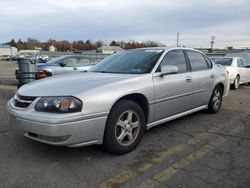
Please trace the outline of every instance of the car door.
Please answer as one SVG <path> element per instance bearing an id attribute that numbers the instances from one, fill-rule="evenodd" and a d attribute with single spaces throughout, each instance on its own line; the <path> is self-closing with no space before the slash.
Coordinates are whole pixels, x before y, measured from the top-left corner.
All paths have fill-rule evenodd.
<path id="1" fill-rule="evenodd" d="M 154 102 L 155 111 L 154 116 L 156 121 L 187 111 L 191 109 L 191 105 L 192 97 L 191 95 L 192 91 L 192 80 L 190 76 L 190 73 L 183 50 L 170 50 L 164 57 L 161 63 L 157 69 L 156 73 L 160 71 L 162 65 L 174 65 L 178 67 L 178 74 L 173 74 L 162 76 L 153 76 L 153 80 L 155 89 L 155 104 Z"/>
<path id="2" fill-rule="evenodd" d="M 245 68 L 245 66 L 242 59 L 241 58 L 237 58 L 237 67 L 239 68 L 240 76 L 240 83 L 243 83 L 249 81 L 247 80 L 248 74 L 247 76 L 248 72 L 248 70 L 249 69 Z"/>
<path id="3" fill-rule="evenodd" d="M 193 92 L 192 99 L 192 109 L 197 108 L 208 104 L 213 89 L 212 87 L 215 76 L 212 68 L 212 64 L 211 61 L 202 54 L 196 51 L 189 50 L 185 50 L 185 53 L 187 57 L 191 67 L 192 87 Z"/>
<path id="4" fill-rule="evenodd" d="M 246 59 L 242 59 L 245 69 L 246 78 L 246 82 L 250 83 L 250 65 L 244 60 Z"/>

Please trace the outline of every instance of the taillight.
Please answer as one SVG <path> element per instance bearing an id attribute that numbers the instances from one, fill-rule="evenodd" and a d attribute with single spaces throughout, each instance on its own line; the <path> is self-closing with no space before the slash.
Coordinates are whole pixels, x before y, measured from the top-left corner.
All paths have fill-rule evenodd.
<path id="1" fill-rule="evenodd" d="M 52 76 L 51 72 L 50 72 L 47 70 L 38 70 L 36 73 L 36 79 L 40 79 L 45 78 L 47 77 Z"/>

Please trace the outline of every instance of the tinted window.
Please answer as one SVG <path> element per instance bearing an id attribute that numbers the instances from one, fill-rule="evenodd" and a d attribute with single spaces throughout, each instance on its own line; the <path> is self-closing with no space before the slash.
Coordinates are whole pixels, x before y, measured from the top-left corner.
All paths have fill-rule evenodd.
<path id="1" fill-rule="evenodd" d="M 217 65 L 218 64 L 225 66 L 230 66 L 232 63 L 232 58 L 217 58 L 219 59 L 215 59 L 214 61 Z"/>
<path id="2" fill-rule="evenodd" d="M 191 64 L 192 71 L 197 71 L 204 70 L 208 69 L 208 65 L 203 55 L 197 52 L 191 51 L 187 51 L 187 53 L 189 60 Z"/>
<path id="3" fill-rule="evenodd" d="M 178 73 L 182 73 L 187 72 L 187 66 L 184 54 L 182 50 L 175 50 L 168 52 L 165 56 L 162 61 L 161 66 L 164 65 L 174 65 L 178 67 Z M 159 71 L 161 70 L 156 70 Z"/>
<path id="4" fill-rule="evenodd" d="M 92 68 L 88 71 L 92 72 L 111 73 L 133 74 L 137 74 L 150 73 L 158 60 L 161 56 L 164 50 L 146 49 L 140 49 L 138 50 L 130 50 L 126 51 L 118 52 L 104 59 L 97 64 Z"/>
<path id="5" fill-rule="evenodd" d="M 241 59 L 237 59 L 237 66 L 243 68 L 241 67 L 245 67 L 243 61 Z"/>

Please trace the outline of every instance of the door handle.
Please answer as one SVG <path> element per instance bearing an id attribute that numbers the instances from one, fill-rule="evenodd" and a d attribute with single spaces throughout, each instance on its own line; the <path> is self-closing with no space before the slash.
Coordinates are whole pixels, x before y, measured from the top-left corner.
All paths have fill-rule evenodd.
<path id="1" fill-rule="evenodd" d="M 211 76 L 212 79 L 216 76 L 212 73 Z"/>
<path id="2" fill-rule="evenodd" d="M 76 66 L 75 68 L 74 66 L 73 70 L 77 70 Z"/>
<path id="3" fill-rule="evenodd" d="M 192 78 L 189 76 L 186 77 L 186 82 L 190 83 L 191 81 L 192 83 Z"/>

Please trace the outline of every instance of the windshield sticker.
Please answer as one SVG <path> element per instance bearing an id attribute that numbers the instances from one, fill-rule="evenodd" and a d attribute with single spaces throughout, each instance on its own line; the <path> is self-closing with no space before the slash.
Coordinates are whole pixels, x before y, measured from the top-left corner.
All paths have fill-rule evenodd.
<path id="1" fill-rule="evenodd" d="M 156 53 L 160 53 L 164 50 L 158 50 L 160 49 L 156 50 L 150 49 L 152 50 L 145 50 L 145 52 L 152 52 L 150 53 L 154 52 Z"/>

